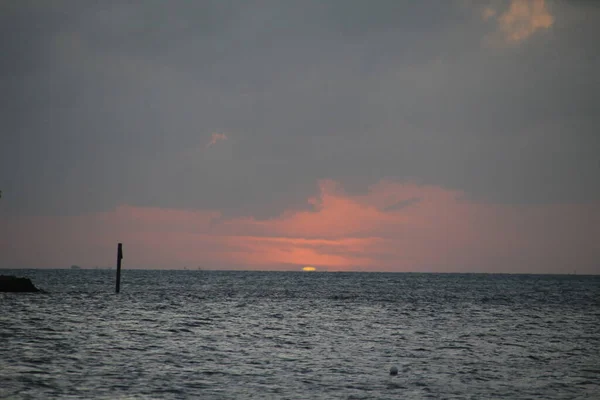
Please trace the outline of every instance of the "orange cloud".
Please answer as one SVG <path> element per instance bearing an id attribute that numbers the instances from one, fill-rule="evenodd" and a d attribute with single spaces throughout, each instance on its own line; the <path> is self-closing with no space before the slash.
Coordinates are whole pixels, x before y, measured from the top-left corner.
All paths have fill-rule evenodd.
<path id="1" fill-rule="evenodd" d="M 498 25 L 498 31 L 504 42 L 513 44 L 521 42 L 529 37 L 538 31 L 549 29 L 554 23 L 554 18 L 550 13 L 546 5 L 545 0 L 511 0 L 509 7 L 505 12 L 498 14 L 496 10 L 490 7 L 486 7 L 482 13 L 482 18 L 487 21 L 495 18 Z"/>
<path id="2" fill-rule="evenodd" d="M 470 200 L 463 193 L 434 186 L 382 181 L 370 187 L 364 195 L 349 195 L 337 182 L 325 180 L 320 182 L 318 195 L 308 200 L 313 209 L 306 211 L 289 211 L 268 220 L 260 220 L 252 217 L 224 219 L 218 211 L 192 211 L 122 206 L 110 212 L 70 217 L 12 217 L 0 227 L 0 266 L 67 266 L 72 264 L 109 266 L 114 264 L 117 241 L 125 244 L 125 261 L 129 267 L 162 268 L 184 267 L 262 269 L 299 269 L 307 264 L 323 270 L 531 272 L 578 272 L 599 273 L 600 246 L 595 242 L 600 235 L 600 204 L 577 204 L 513 206 L 483 203 Z"/>
<path id="3" fill-rule="evenodd" d="M 212 133 L 210 142 L 206 145 L 207 148 L 213 146 L 211 145 L 215 145 L 218 141 L 223 141 L 228 140 L 228 138 L 225 134 L 221 133 Z"/>

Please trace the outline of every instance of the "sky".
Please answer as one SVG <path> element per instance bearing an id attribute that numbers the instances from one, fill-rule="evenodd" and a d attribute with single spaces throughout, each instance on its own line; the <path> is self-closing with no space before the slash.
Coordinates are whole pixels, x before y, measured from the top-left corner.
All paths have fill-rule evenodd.
<path id="1" fill-rule="evenodd" d="M 235 0 L 173 1 L 0 0 L 0 227 L 0 268 L 115 267 L 117 242 L 124 243 L 124 268 L 300 270 L 307 265 L 321 271 L 557 273 L 600 274 L 600 130 L 600 3 L 591 1 L 495 0 L 404 1 L 388 0 Z"/>

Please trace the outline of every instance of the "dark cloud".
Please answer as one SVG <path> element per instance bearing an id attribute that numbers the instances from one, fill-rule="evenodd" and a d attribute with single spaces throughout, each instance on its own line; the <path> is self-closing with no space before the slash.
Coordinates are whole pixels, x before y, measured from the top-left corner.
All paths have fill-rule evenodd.
<path id="1" fill-rule="evenodd" d="M 597 127 L 600 122 L 600 86 L 597 44 L 599 8 L 589 3 L 552 2 L 553 26 L 511 46 L 489 46 L 485 40 L 496 28 L 465 2 L 262 1 L 144 2 L 141 6 L 120 2 L 54 1 L 1 2 L 0 85 L 4 94 L 0 104 L 0 182 L 6 211 L 15 212 L 66 214 L 110 209 L 119 204 L 188 208 L 218 208 L 226 214 L 250 214 L 265 218 L 291 207 L 304 207 L 306 198 L 317 191 L 317 178 L 339 179 L 350 191 L 361 191 L 382 178 L 415 181 L 463 190 L 470 195 L 500 202 L 581 202 L 597 200 L 600 195 Z M 225 133 L 229 139 L 206 148 L 214 132 Z"/>

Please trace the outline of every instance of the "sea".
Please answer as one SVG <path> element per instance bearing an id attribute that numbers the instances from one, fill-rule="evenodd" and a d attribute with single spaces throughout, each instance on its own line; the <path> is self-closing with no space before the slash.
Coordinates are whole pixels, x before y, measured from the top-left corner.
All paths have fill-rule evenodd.
<path id="1" fill-rule="evenodd" d="M 467 274 L 294 272 L 123 270 L 120 294 L 115 294 L 115 270 L 36 270 L 0 270 L 1 274 L 28 277 L 46 293 L 0 293 L 0 399 L 12 399 L 600 399 L 600 276 Z M 399 374 L 389 374 L 394 366 Z"/>

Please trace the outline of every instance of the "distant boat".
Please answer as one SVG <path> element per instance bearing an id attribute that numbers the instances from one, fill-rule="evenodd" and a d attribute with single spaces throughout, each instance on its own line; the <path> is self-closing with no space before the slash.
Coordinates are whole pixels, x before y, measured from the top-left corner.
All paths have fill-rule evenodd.
<path id="1" fill-rule="evenodd" d="M 72 265 L 70 268 L 73 270 L 80 270 L 81 268 L 81 267 L 76 265 Z"/>

